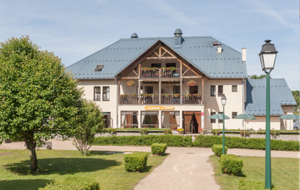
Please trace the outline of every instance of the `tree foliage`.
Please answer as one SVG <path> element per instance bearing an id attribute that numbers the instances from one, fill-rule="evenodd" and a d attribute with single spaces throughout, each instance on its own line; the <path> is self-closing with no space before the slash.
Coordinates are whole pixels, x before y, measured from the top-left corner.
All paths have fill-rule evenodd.
<path id="1" fill-rule="evenodd" d="M 292 91 L 293 96 L 297 104 L 297 106 L 294 106 L 294 111 L 298 111 L 299 107 L 299 105 L 300 99 L 299 101 L 300 96 L 298 95 L 300 95 L 300 91 L 296 90 L 298 91 Z"/>
<path id="2" fill-rule="evenodd" d="M 263 79 L 267 77 L 267 75 L 266 74 L 262 74 L 262 75 L 257 76 L 259 75 L 249 75 L 248 78 L 251 79 Z M 270 77 L 271 79 L 271 76 Z"/>
<path id="3" fill-rule="evenodd" d="M 84 101 L 83 109 L 82 110 L 80 120 L 78 121 L 78 125 L 73 129 L 74 143 L 73 143 L 80 152 L 85 156 L 94 141 L 95 135 L 100 132 L 100 131 L 104 126 L 104 119 L 102 114 L 99 108 L 94 102 L 88 101 Z"/>
<path id="4" fill-rule="evenodd" d="M 70 134 L 68 129 L 77 121 L 77 116 L 80 112 L 82 104 L 81 97 L 83 91 L 77 88 L 77 83 L 69 73 L 66 73 L 60 59 L 50 52 L 40 50 L 38 46 L 32 43 L 28 36 L 22 38 L 12 38 L 1 44 L 0 49 L 0 133 L 4 134 L 9 138 L 20 138 L 25 141 L 26 146 L 30 151 L 31 164 L 30 169 L 35 172 L 37 168 L 37 160 L 35 150 L 36 146 L 41 144 L 43 140 L 46 140 L 57 134 L 66 135 Z"/>

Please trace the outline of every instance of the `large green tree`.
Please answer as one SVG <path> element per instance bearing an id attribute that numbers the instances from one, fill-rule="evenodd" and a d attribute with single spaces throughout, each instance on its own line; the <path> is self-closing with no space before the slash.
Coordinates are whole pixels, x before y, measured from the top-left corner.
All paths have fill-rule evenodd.
<path id="1" fill-rule="evenodd" d="M 84 105 L 80 116 L 80 120 L 78 120 L 78 124 L 76 126 L 73 130 L 74 143 L 73 143 L 80 152 L 85 156 L 86 156 L 86 152 L 88 151 L 92 144 L 94 140 L 96 133 L 99 133 L 104 126 L 104 123 L 105 119 L 104 119 L 100 109 L 94 102 L 88 101 L 84 101 Z"/>
<path id="2" fill-rule="evenodd" d="M 65 136 L 69 136 L 70 128 L 77 122 L 77 117 L 80 113 L 82 105 L 81 95 L 83 91 L 77 88 L 77 83 L 70 74 L 65 72 L 65 69 L 61 62 L 61 60 L 52 53 L 45 51 L 41 51 L 38 46 L 32 43 L 28 36 L 19 38 L 12 38 L 1 44 L 0 49 L 0 132 L 9 138 L 13 139 L 17 137 L 25 141 L 26 146 L 30 151 L 30 168 L 33 172 L 37 170 L 37 158 L 35 150 L 37 145 L 40 145 L 44 141 L 58 134 Z"/>

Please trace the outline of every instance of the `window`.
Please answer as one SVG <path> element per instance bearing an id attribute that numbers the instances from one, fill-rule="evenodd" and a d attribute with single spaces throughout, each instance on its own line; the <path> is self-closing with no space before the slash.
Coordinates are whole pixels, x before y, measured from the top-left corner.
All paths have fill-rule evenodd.
<path id="1" fill-rule="evenodd" d="M 173 93 L 178 94 L 180 94 L 180 86 L 173 86 Z"/>
<path id="2" fill-rule="evenodd" d="M 95 71 L 101 71 L 104 65 L 97 65 L 95 69 Z"/>
<path id="3" fill-rule="evenodd" d="M 232 85 L 232 92 L 237 92 L 237 85 Z"/>
<path id="4" fill-rule="evenodd" d="M 101 99 L 101 87 L 94 87 L 94 101 L 100 101 Z"/>
<path id="5" fill-rule="evenodd" d="M 159 112 L 153 112 L 149 111 L 151 112 L 140 112 L 142 113 L 141 124 L 142 128 L 158 128 L 159 126 L 159 121 L 158 116 L 159 118 Z"/>
<path id="6" fill-rule="evenodd" d="M 199 93 L 198 92 L 198 86 L 191 86 L 189 87 L 190 93 L 191 94 Z"/>
<path id="7" fill-rule="evenodd" d="M 216 123 L 216 120 L 215 119 L 211 119 L 211 123 Z M 217 113 L 215 112 L 211 112 L 211 115 L 215 115 Z"/>
<path id="8" fill-rule="evenodd" d="M 152 62 L 151 67 L 161 68 L 161 63 L 153 63 Z"/>
<path id="9" fill-rule="evenodd" d="M 154 93 L 153 92 L 153 86 L 145 86 L 145 93 L 150 94 Z"/>
<path id="10" fill-rule="evenodd" d="M 110 99 L 110 91 L 109 87 L 105 86 L 107 87 L 103 87 L 103 99 L 101 100 L 105 101 L 109 101 Z"/>
<path id="11" fill-rule="evenodd" d="M 136 111 L 122 111 L 121 114 L 121 124 L 122 128 L 138 128 L 138 112 Z"/>
<path id="12" fill-rule="evenodd" d="M 176 67 L 176 63 L 166 63 L 166 67 Z"/>
<path id="13" fill-rule="evenodd" d="M 180 113 L 178 112 L 170 112 L 162 111 L 162 116 L 161 120 L 162 124 L 162 128 L 168 128 L 172 130 L 177 130 L 177 129 L 180 125 Z"/>
<path id="14" fill-rule="evenodd" d="M 223 94 L 223 85 L 219 85 L 218 88 L 218 96 L 222 96 Z"/>
<path id="15" fill-rule="evenodd" d="M 236 117 L 237 116 L 237 112 L 232 112 L 232 119 Z"/>
<path id="16" fill-rule="evenodd" d="M 105 124 L 104 128 L 111 128 L 112 127 L 111 124 L 110 119 L 111 121 L 111 116 L 110 112 L 103 112 L 103 117 L 105 120 L 104 124 Z"/>
<path id="17" fill-rule="evenodd" d="M 211 86 L 210 89 L 211 93 L 210 91 L 211 96 L 215 96 L 215 86 Z"/>
<path id="18" fill-rule="evenodd" d="M 223 119 L 218 119 L 218 123 L 223 123 Z M 223 112 L 219 112 L 219 114 L 223 114 Z"/>

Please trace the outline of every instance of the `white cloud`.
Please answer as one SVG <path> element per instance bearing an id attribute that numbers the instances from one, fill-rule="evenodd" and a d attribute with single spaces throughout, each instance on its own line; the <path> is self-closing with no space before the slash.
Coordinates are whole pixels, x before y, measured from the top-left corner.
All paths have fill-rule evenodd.
<path id="1" fill-rule="evenodd" d="M 277 22 L 285 26 L 289 27 L 293 29 L 295 33 L 299 35 L 299 30 L 298 25 L 293 24 L 288 22 L 280 13 L 283 13 L 280 11 L 276 11 L 271 7 L 267 5 L 256 0 L 250 0 L 246 1 L 241 1 L 243 2 L 247 2 L 247 3 L 252 5 L 255 7 L 255 11 L 258 12 L 262 13 L 272 18 Z"/>

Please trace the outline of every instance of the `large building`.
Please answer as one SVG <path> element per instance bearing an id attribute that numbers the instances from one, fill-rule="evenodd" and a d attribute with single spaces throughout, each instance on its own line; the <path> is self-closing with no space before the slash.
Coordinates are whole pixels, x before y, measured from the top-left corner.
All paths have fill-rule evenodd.
<path id="1" fill-rule="evenodd" d="M 67 70 L 72 72 L 85 92 L 84 98 L 97 102 L 105 115 L 107 127 L 120 128 L 130 128 L 134 127 L 143 128 L 169 128 L 173 130 L 183 128 L 186 133 L 197 133 L 204 128 L 208 130 L 222 128 L 222 120 L 214 120 L 207 118 L 211 115 L 224 112 L 221 102 L 221 98 L 224 93 L 227 99 L 225 112 L 231 119 L 226 120 L 226 129 L 246 128 L 265 129 L 265 86 L 266 82 L 264 79 L 248 80 L 246 60 L 246 48 L 242 48 L 242 53 L 209 36 L 197 37 L 183 37 L 181 29 L 176 29 L 173 37 L 166 37 L 140 38 L 134 32 L 130 38 L 121 39 L 105 48 L 69 66 Z M 278 119 L 281 115 L 293 112 L 293 107 L 296 103 L 287 84 L 285 79 L 271 79 L 271 129 L 289 129 L 289 122 Z M 252 114 L 258 120 L 244 122 L 238 119 L 233 119 L 237 115 L 244 113 Z"/>

